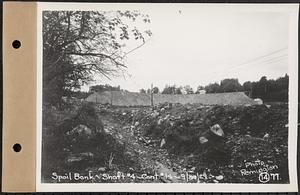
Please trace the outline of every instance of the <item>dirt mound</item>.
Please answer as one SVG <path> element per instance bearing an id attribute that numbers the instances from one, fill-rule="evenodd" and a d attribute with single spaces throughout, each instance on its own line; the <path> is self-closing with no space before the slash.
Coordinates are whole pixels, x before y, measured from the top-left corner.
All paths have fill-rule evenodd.
<path id="1" fill-rule="evenodd" d="M 86 100 L 86 101 L 91 102 L 105 104 L 111 104 L 119 106 L 149 106 L 151 105 L 151 101 L 150 96 L 149 94 L 138 93 L 122 91 L 106 91 L 104 92 L 91 94 Z"/>
<path id="2" fill-rule="evenodd" d="M 107 173 L 124 169 L 129 164 L 134 163 L 124 153 L 125 146 L 119 142 L 112 136 L 104 132 L 103 125 L 92 104 L 85 104 L 75 114 L 67 116 L 63 119 L 59 120 L 55 117 L 51 116 L 52 112 L 44 112 L 43 141 L 42 163 L 43 177 L 44 182 L 56 182 L 51 179 L 53 172 L 61 175 L 70 172 L 82 173 L 82 176 L 86 174 L 87 170 L 94 170 L 89 168 L 101 167 L 106 170 Z"/>
<path id="3" fill-rule="evenodd" d="M 240 105 L 254 105 L 255 103 L 252 99 L 247 96 L 242 92 L 233 92 L 229 93 L 224 93 L 202 94 L 190 94 L 186 95 L 182 94 L 177 94 L 173 95 L 167 94 L 154 94 L 154 104 L 156 105 L 168 102 L 168 103 L 193 104 L 215 105 L 231 105 L 235 106 Z"/>
<path id="4" fill-rule="evenodd" d="M 175 160 L 173 166 L 194 168 L 193 171 L 202 172 L 209 168 L 213 175 L 224 175 L 222 182 L 245 183 L 250 182 L 259 183 L 257 170 L 264 170 L 268 166 L 276 169 L 268 171 L 281 174 L 281 181 L 271 181 L 274 182 L 288 182 L 287 168 L 287 145 L 288 129 L 286 125 L 288 124 L 288 111 L 287 104 L 272 105 L 268 107 L 265 105 L 243 106 L 210 106 L 198 104 L 162 104 L 152 108 L 114 108 L 102 109 L 113 117 L 126 125 L 130 125 L 134 132 L 134 135 L 139 137 L 142 142 L 153 145 L 158 148 L 167 148 L 170 154 L 174 154 L 177 158 L 189 159 L 178 164 Z M 221 137 L 215 136 L 211 133 L 213 128 L 216 124 L 222 129 L 223 133 Z M 247 163 L 254 163 L 261 160 L 261 164 L 255 167 L 246 167 Z M 243 173 L 245 170 L 250 172 Z"/>
<path id="5" fill-rule="evenodd" d="M 182 94 L 153 94 L 153 104 L 157 105 L 165 103 L 195 104 L 214 105 L 231 105 L 235 106 L 242 105 L 256 105 L 255 101 L 247 96 L 242 92 L 233 92 L 231 93 L 226 93 L 204 94 L 190 94 L 186 95 Z M 104 104 L 112 104 L 116 106 L 151 106 L 151 94 L 138 93 L 119 91 L 106 91 L 101 93 L 95 93 L 89 96 L 85 101 Z"/>
<path id="6" fill-rule="evenodd" d="M 65 173 L 70 171 L 84 173 L 88 171 L 101 171 L 110 174 L 114 174 L 118 171 L 138 174 L 158 172 L 166 172 L 178 175 L 184 175 L 188 173 L 202 175 L 199 182 L 210 183 L 259 183 L 259 175 L 261 171 L 281 175 L 278 180 L 269 181 L 269 183 L 289 183 L 288 168 L 288 104 L 280 104 L 244 106 L 216 105 L 190 104 L 176 104 L 166 103 L 151 107 L 119 107 L 115 106 L 89 103 L 72 114 L 46 109 L 43 113 L 43 154 L 42 161 L 44 180 L 52 183 L 51 175 L 54 171 L 58 173 Z M 131 179 L 121 182 L 153 182 L 150 180 L 142 180 Z M 104 182 L 99 180 L 90 182 Z M 154 182 L 162 182 L 160 179 Z"/>

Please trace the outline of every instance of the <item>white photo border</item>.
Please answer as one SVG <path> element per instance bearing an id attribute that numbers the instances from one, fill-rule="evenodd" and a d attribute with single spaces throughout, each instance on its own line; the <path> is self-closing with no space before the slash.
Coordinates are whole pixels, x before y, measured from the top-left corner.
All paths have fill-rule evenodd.
<path id="1" fill-rule="evenodd" d="M 298 4 L 194 4 L 182 3 L 170 4 L 158 3 L 160 4 L 150 3 L 55 3 L 38 2 L 37 15 L 37 107 L 37 119 L 36 123 L 37 127 L 36 150 L 36 191 L 39 192 L 294 192 L 298 191 L 297 172 L 297 143 L 298 99 L 298 13 L 299 9 Z M 290 14 L 289 31 L 289 43 L 288 47 L 289 57 L 289 121 L 288 150 L 289 184 L 233 184 L 221 183 L 216 184 L 208 183 L 203 184 L 195 183 L 137 183 L 82 183 L 71 184 L 61 183 L 57 184 L 51 183 L 41 183 L 41 163 L 42 129 L 42 50 L 42 11 L 49 10 L 57 11 L 76 10 L 86 11 L 95 10 L 114 10 L 137 9 L 141 10 L 154 9 L 163 10 L 174 6 L 179 7 L 186 7 L 192 9 L 196 9 L 200 8 L 208 11 L 212 10 L 217 11 L 230 11 L 241 12 L 246 11 L 255 12 L 284 12 Z"/>

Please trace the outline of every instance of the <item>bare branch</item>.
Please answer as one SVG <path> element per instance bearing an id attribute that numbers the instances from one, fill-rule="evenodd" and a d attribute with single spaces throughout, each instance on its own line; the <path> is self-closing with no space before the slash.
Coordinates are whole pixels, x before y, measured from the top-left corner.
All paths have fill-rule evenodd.
<path id="1" fill-rule="evenodd" d="M 105 58 L 111 60 L 114 64 L 115 62 L 116 66 L 121 66 L 126 68 L 128 67 L 123 64 L 117 61 L 115 61 L 117 60 L 108 55 L 100 53 L 86 53 L 72 52 L 68 52 L 65 54 L 70 55 L 86 56 L 92 56 L 96 57 Z"/>

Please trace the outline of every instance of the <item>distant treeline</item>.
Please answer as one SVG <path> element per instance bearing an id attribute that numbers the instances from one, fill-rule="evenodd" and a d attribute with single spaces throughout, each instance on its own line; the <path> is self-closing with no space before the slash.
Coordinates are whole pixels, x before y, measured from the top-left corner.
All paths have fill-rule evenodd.
<path id="1" fill-rule="evenodd" d="M 288 91 L 289 77 L 286 73 L 286 75 L 275 80 L 273 79 L 269 79 L 265 76 L 261 77 L 259 81 L 254 82 L 248 81 L 242 84 L 239 83 L 238 79 L 232 78 L 223 79 L 220 83 L 215 82 L 204 86 L 199 85 L 195 91 L 188 85 L 182 86 L 170 85 L 166 85 L 162 92 L 158 87 L 154 87 L 151 89 L 140 89 L 140 93 L 146 93 L 150 94 L 151 92 L 155 94 L 159 93 L 166 94 L 190 94 L 213 93 L 236 92 L 244 92 L 252 98 L 260 98 L 265 101 L 277 101 L 284 102 L 288 101 Z M 105 84 L 107 85 L 96 85 L 90 87 L 90 93 L 94 92 L 111 91 L 127 91 L 120 88 L 120 86 L 115 87 Z"/>
<path id="2" fill-rule="evenodd" d="M 283 77 L 281 77 L 275 80 L 273 79 L 269 79 L 268 80 L 266 76 L 260 77 L 262 78 L 258 81 L 254 82 L 248 81 L 244 83 L 241 85 L 238 81 L 238 79 L 225 79 L 220 82 L 220 84 L 216 83 L 210 84 L 204 87 L 206 91 L 206 93 L 216 93 L 229 92 L 242 91 L 246 92 L 249 97 L 254 98 L 260 98 L 265 101 L 274 101 L 287 102 L 288 100 L 288 93 L 289 77 L 287 74 Z"/>
<path id="3" fill-rule="evenodd" d="M 289 77 L 287 74 L 283 77 L 281 77 L 275 80 L 271 79 L 268 80 L 265 76 L 261 78 L 258 82 L 245 82 L 243 85 L 244 91 L 248 91 L 250 92 L 250 96 L 254 98 L 260 98 L 264 100 L 265 101 L 276 101 L 287 102 L 288 100 L 289 81 Z"/>
<path id="4" fill-rule="evenodd" d="M 92 86 L 89 88 L 89 92 L 100 92 L 98 93 L 105 91 L 119 91 L 121 90 L 120 86 L 116 86 L 115 88 L 115 86 L 111 86 L 111 85 L 106 84 L 104 85 L 98 85 Z"/>

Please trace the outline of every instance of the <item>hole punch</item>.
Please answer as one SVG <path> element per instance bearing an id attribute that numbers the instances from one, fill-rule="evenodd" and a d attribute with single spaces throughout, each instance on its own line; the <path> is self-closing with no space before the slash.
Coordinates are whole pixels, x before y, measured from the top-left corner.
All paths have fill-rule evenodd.
<path id="1" fill-rule="evenodd" d="M 22 148 L 20 144 L 18 143 L 17 143 L 13 145 L 13 150 L 16 152 L 20 152 Z"/>
<path id="2" fill-rule="evenodd" d="M 21 47 L 21 42 L 18 40 L 14 40 L 12 43 L 13 48 L 17 49 Z"/>

